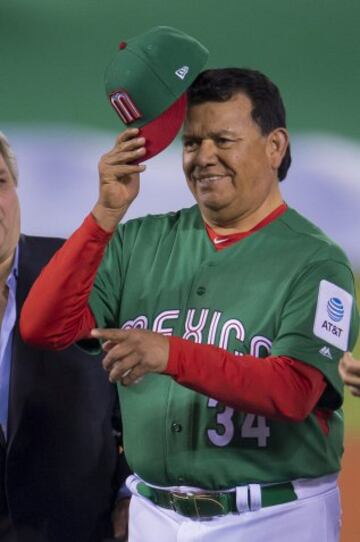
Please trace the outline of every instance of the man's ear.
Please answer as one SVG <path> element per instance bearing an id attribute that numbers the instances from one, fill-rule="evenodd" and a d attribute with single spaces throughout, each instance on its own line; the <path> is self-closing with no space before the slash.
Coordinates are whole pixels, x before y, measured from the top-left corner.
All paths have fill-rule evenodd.
<path id="1" fill-rule="evenodd" d="M 267 153 L 270 165 L 274 170 L 278 170 L 281 164 L 282 160 L 284 156 L 289 143 L 289 138 L 287 130 L 284 128 L 277 128 L 268 135 L 267 144 Z"/>

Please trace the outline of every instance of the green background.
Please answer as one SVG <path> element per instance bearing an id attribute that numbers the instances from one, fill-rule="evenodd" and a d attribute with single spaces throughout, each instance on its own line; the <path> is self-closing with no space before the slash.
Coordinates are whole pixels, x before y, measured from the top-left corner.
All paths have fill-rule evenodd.
<path id="1" fill-rule="evenodd" d="M 122 40 L 142 32 L 155 25 L 164 24 L 175 26 L 195 36 L 211 50 L 210 66 L 240 65 L 257 68 L 269 74 L 280 87 L 287 105 L 289 126 L 292 131 L 324 130 L 359 139 L 360 53 L 359 25 L 360 19 L 360 2 L 356 0 L 131 0 L 0 0 L 0 59 L 1 71 L 0 92 L 2 121 L 45 121 L 73 122 L 105 128 L 114 127 L 116 120 L 105 99 L 102 80 L 104 67 Z"/>

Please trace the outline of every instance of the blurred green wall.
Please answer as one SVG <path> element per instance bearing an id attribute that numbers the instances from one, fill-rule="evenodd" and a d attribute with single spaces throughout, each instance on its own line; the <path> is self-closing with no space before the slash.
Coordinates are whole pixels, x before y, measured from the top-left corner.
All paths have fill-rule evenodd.
<path id="1" fill-rule="evenodd" d="M 292 131 L 317 130 L 334 132 L 360 139 L 358 103 L 360 92 L 360 42 L 359 38 L 360 6 L 359 0 L 218 0 L 0 0 L 0 109 L 2 122 L 47 121 L 72 122 L 106 128 L 114 128 L 116 120 L 106 101 L 102 82 L 104 66 L 108 62 L 120 41 L 156 25 L 165 24 L 178 27 L 200 39 L 211 51 L 209 66 L 239 65 L 258 68 L 268 74 L 280 87 L 287 105 L 289 125 Z"/>

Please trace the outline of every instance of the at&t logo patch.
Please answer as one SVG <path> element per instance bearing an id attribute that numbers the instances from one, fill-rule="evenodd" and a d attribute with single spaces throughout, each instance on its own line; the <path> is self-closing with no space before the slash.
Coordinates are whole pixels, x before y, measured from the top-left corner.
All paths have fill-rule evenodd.
<path id="1" fill-rule="evenodd" d="M 327 312 L 330 319 L 336 322 L 340 322 L 342 319 L 344 315 L 344 307 L 340 299 L 335 297 L 333 297 L 328 301 L 327 306 Z"/>
<path id="2" fill-rule="evenodd" d="M 317 306 L 313 330 L 314 335 L 324 340 L 328 343 L 344 351 L 347 350 L 351 317 L 351 313 L 353 300 L 352 296 L 346 291 L 334 284 L 326 280 L 322 280 L 320 283 Z"/>

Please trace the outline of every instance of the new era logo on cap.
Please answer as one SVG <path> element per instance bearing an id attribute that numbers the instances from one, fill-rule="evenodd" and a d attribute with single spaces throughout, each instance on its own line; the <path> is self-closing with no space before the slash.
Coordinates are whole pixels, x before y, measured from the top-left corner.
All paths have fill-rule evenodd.
<path id="1" fill-rule="evenodd" d="M 189 67 L 187 66 L 182 66 L 182 67 L 176 70 L 175 73 L 181 80 L 184 80 L 189 71 Z"/>

